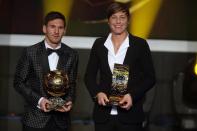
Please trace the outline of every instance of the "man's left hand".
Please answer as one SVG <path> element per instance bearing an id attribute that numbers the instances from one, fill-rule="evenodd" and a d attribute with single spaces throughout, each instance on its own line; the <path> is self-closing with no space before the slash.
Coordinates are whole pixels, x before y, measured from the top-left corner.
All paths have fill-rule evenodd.
<path id="1" fill-rule="evenodd" d="M 71 110 L 72 106 L 72 101 L 68 101 L 65 105 L 61 107 L 56 109 L 56 111 L 63 112 L 67 112 Z"/>

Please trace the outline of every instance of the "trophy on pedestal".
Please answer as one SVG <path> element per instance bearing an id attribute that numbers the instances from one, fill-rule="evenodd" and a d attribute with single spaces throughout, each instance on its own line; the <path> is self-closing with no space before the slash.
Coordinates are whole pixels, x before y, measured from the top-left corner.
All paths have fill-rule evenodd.
<path id="1" fill-rule="evenodd" d="M 129 76 L 129 67 L 126 65 L 119 64 L 115 64 L 114 67 L 112 79 L 112 86 L 111 91 L 109 97 L 109 101 L 108 105 L 114 106 L 118 106 L 119 104 L 119 102 L 127 92 L 127 87 Z"/>
<path id="2" fill-rule="evenodd" d="M 69 87 L 69 81 L 68 77 L 66 73 L 60 70 L 54 70 L 56 71 L 51 71 L 44 76 L 44 88 L 46 92 L 49 96 L 48 98 L 50 102 L 51 101 L 52 104 L 47 104 L 46 107 L 48 110 L 54 110 L 65 105 L 66 101 L 67 100 L 62 99 L 63 95 L 64 97 Z"/>

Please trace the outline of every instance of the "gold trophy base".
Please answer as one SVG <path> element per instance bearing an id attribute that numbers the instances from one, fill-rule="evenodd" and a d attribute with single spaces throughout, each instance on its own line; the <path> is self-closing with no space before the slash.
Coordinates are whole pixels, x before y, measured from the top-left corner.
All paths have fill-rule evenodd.
<path id="1" fill-rule="evenodd" d="M 109 101 L 108 105 L 115 106 L 119 106 L 120 104 L 119 103 L 122 99 L 123 96 L 109 96 Z"/>
<path id="2" fill-rule="evenodd" d="M 65 105 L 66 101 L 59 97 L 51 97 L 53 98 L 49 98 L 49 101 L 53 104 L 48 104 L 46 105 L 46 109 L 52 111 L 50 110 L 54 110 Z"/>

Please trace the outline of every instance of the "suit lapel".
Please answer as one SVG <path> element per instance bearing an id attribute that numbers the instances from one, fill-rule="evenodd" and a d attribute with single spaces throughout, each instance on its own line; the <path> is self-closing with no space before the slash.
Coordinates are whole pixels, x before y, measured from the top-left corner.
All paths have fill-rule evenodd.
<path id="1" fill-rule="evenodd" d="M 129 65 L 130 61 L 131 58 L 132 60 L 131 56 L 132 57 L 131 53 L 132 53 L 131 49 L 132 51 L 132 47 L 129 46 L 127 50 L 125 58 L 123 62 L 124 65 Z"/>
<path id="2" fill-rule="evenodd" d="M 37 57 L 40 57 L 40 61 L 42 68 L 43 73 L 46 74 L 50 71 L 48 59 L 48 57 L 45 46 L 44 47 L 44 43 L 45 42 L 41 43 L 41 49 L 42 49 L 40 53 L 40 56 Z"/>
<path id="3" fill-rule="evenodd" d="M 63 43 L 61 46 L 61 51 L 62 51 L 59 57 L 58 64 L 57 65 L 57 69 L 61 70 L 66 71 L 65 67 L 66 67 L 69 56 L 69 52 Z"/>
<path id="4" fill-rule="evenodd" d="M 40 65 L 37 67 L 37 71 L 39 72 L 37 72 L 39 76 L 41 85 L 39 86 L 43 87 L 43 83 L 44 79 L 43 81 L 44 75 L 46 75 L 49 71 L 50 69 L 49 68 L 48 57 L 46 51 L 46 49 L 44 45 L 44 44 L 43 40 L 40 44 L 39 42 L 39 49 L 38 47 L 37 57 L 38 61 L 36 62 Z M 46 94 L 43 88 L 40 88 L 40 91 L 43 96 L 46 96 Z"/>
<path id="5" fill-rule="evenodd" d="M 112 74 L 111 69 L 110 71 L 110 67 L 108 61 L 108 50 L 104 45 L 104 44 L 106 40 L 107 39 L 104 39 L 102 48 L 101 53 L 101 58 L 103 58 L 103 63 L 105 68 L 106 66 L 106 72 L 110 74 Z"/>
<path id="6" fill-rule="evenodd" d="M 123 62 L 124 65 L 130 65 L 131 61 L 132 60 L 134 59 L 131 57 L 134 57 L 134 53 L 133 46 L 134 48 L 133 44 L 135 43 L 132 43 L 132 37 L 133 36 L 129 35 L 129 46 L 127 50 L 125 58 Z"/>

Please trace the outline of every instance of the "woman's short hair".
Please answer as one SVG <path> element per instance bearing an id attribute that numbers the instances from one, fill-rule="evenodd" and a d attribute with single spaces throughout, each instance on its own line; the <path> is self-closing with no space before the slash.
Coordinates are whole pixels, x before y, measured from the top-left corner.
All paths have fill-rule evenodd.
<path id="1" fill-rule="evenodd" d="M 122 3 L 118 2 L 112 2 L 114 3 L 110 4 L 107 10 L 107 17 L 108 19 L 114 14 L 121 11 L 122 12 L 123 12 L 128 16 L 126 17 L 130 18 L 129 8 L 127 4 Z"/>

